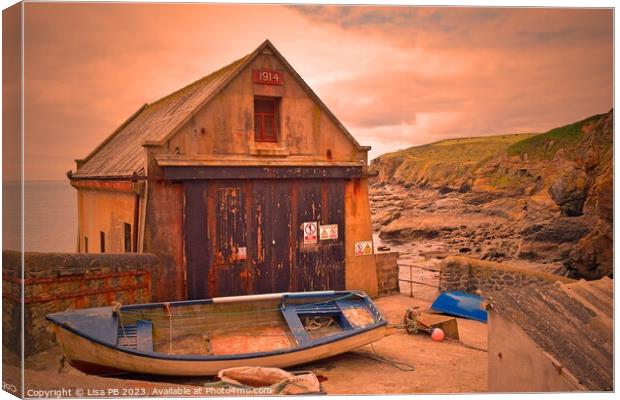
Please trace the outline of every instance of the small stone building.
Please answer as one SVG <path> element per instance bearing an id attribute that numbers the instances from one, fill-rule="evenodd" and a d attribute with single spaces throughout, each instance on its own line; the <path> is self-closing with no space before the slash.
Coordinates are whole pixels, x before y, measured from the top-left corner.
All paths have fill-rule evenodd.
<path id="1" fill-rule="evenodd" d="M 78 195 L 78 252 L 148 252 L 158 255 L 162 264 L 154 300 L 191 299 L 257 293 L 335 289 L 362 289 L 374 296 L 377 292 L 375 259 L 373 255 L 366 169 L 368 146 L 361 146 L 268 40 L 252 53 L 153 103 L 142 106 L 84 159 L 76 160 L 77 168 L 67 174 Z"/>

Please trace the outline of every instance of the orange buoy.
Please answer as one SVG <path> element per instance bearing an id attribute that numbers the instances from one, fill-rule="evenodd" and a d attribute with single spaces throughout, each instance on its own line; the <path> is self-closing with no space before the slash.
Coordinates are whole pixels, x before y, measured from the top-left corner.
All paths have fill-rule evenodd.
<path id="1" fill-rule="evenodd" d="M 432 340 L 437 341 L 441 341 L 444 339 L 445 335 L 443 330 L 439 328 L 434 328 L 431 333 L 431 336 Z"/>

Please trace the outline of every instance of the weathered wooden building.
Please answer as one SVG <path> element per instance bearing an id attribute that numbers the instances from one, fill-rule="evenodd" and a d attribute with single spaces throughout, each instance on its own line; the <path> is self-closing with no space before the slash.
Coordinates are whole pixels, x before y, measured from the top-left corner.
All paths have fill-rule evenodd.
<path id="1" fill-rule="evenodd" d="M 187 299 L 254 293 L 332 289 L 362 289 L 374 296 L 377 290 L 375 259 L 372 253 L 372 240 L 366 171 L 368 147 L 360 145 L 268 40 L 264 41 L 254 52 L 151 104 L 145 104 L 84 159 L 76 161 L 78 169 L 67 174 L 78 193 L 78 252 L 150 252 L 158 255 L 163 265 L 155 296 L 158 300 Z"/>

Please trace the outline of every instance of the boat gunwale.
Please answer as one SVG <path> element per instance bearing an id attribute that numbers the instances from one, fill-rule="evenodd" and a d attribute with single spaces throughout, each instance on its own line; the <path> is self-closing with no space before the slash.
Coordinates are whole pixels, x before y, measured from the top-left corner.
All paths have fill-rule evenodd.
<path id="1" fill-rule="evenodd" d="M 97 339 L 53 318 L 53 314 L 47 315 L 46 319 L 60 328 L 78 336 L 108 348 L 130 354 L 152 359 L 172 360 L 181 361 L 220 361 L 246 359 L 266 357 L 276 355 L 293 353 L 306 350 L 350 337 L 356 336 L 381 327 L 387 325 L 388 323 L 365 293 L 350 291 L 334 291 L 333 294 L 341 294 L 352 293 L 357 294 L 367 300 L 366 307 L 372 312 L 376 314 L 376 322 L 362 327 L 328 336 L 311 340 L 308 344 L 295 346 L 290 348 L 264 352 L 260 352 L 224 355 L 178 355 L 154 352 L 147 352 L 116 345 Z M 194 304 L 208 304 L 213 303 L 213 299 L 205 299 L 201 300 L 194 300 L 175 302 L 147 303 L 146 305 L 150 306 L 182 303 L 183 305 Z M 283 295 L 289 295 L 294 293 L 283 293 Z M 129 307 L 138 307 L 141 305 L 133 305 Z M 311 292 L 297 292 L 300 293 L 313 293 Z M 326 292 L 322 292 L 324 297 Z"/>
<path id="2" fill-rule="evenodd" d="M 121 306 L 121 310 L 129 310 L 139 308 L 152 308 L 165 306 L 169 305 L 174 306 L 187 306 L 205 304 L 223 304 L 219 301 L 223 299 L 228 299 L 235 298 L 238 302 L 247 301 L 275 300 L 277 297 L 270 298 L 264 297 L 257 297 L 265 295 L 249 295 L 245 296 L 240 296 L 220 297 L 208 299 L 185 300 L 164 302 L 124 305 Z M 272 294 L 273 296 L 286 297 L 293 299 L 298 299 L 314 297 L 324 297 L 337 295 L 354 294 L 364 298 L 368 298 L 367 294 L 361 291 L 348 291 L 331 291 L 309 292 L 284 292 Z M 241 300 L 245 297 L 248 300 Z"/>

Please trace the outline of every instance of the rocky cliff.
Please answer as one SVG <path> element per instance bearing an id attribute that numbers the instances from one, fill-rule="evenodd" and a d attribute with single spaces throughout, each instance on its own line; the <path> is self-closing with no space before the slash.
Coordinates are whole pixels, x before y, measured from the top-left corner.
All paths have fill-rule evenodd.
<path id="1" fill-rule="evenodd" d="M 371 204 L 373 208 L 373 224 L 383 238 L 401 241 L 439 239 L 446 244 L 448 253 L 459 253 L 486 259 L 545 265 L 556 273 L 590 279 L 613 275 L 612 252 L 613 194 L 612 156 L 613 148 L 613 110 L 540 134 L 521 134 L 447 140 L 383 155 L 372 161 L 370 169 L 378 175 L 371 180 Z"/>

